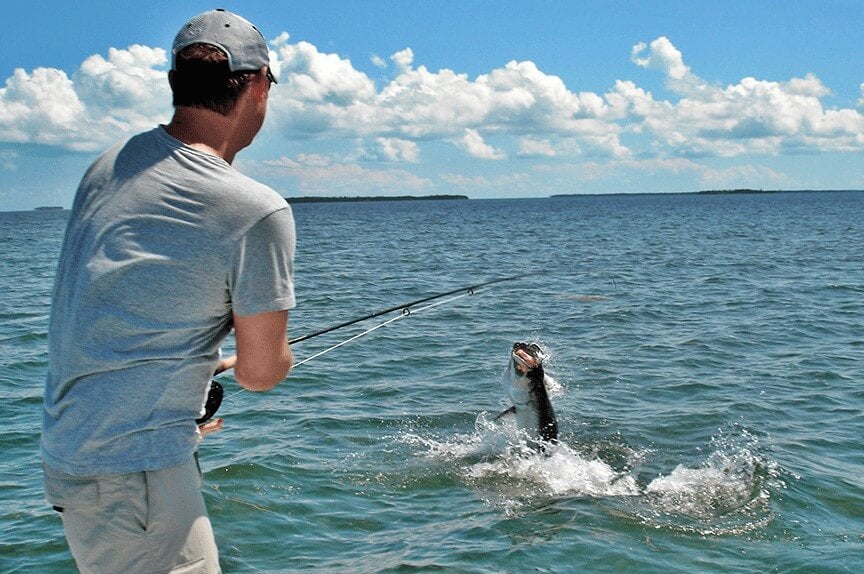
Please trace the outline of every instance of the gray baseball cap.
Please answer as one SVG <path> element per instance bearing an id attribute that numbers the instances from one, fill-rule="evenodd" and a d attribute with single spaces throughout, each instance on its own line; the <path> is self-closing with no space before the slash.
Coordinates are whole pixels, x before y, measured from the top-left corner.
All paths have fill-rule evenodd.
<path id="1" fill-rule="evenodd" d="M 175 38 L 172 49 L 172 69 L 175 69 L 177 53 L 187 46 L 198 43 L 208 44 L 220 48 L 227 56 L 230 71 L 247 71 L 258 70 L 263 66 L 268 66 L 268 78 L 275 84 L 275 78 L 270 70 L 269 53 L 265 39 L 258 29 L 246 19 L 223 9 L 215 9 L 194 17 L 183 26 Z"/>

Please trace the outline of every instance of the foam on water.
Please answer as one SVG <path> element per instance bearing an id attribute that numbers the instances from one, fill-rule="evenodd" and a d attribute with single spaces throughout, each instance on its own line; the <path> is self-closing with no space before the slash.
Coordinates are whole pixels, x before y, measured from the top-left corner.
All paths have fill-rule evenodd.
<path id="1" fill-rule="evenodd" d="M 530 446 L 525 435 L 508 421 L 489 421 L 485 412 L 477 417 L 474 432 L 441 439 L 406 433 L 398 440 L 419 449 L 415 455 L 437 461 L 449 461 L 459 466 L 462 480 L 481 491 L 484 499 L 509 511 L 554 499 L 585 497 L 604 499 L 627 499 L 623 504 L 626 515 L 647 526 L 706 535 L 740 534 L 764 527 L 773 518 L 769 503 L 772 489 L 783 488 L 777 465 L 758 454 L 756 439 L 743 431 L 733 439 L 722 435 L 712 440 L 712 452 L 705 460 L 676 466 L 669 472 L 647 481 L 639 478 L 637 465 L 647 453 L 630 450 L 624 463 L 604 460 L 601 453 L 610 449 L 608 444 L 581 444 L 571 438 L 572 445 L 565 439 L 540 451 Z M 618 445 L 618 454 L 629 451 L 625 445 Z"/>
<path id="2" fill-rule="evenodd" d="M 645 487 L 641 505 L 635 512 L 643 523 L 654 527 L 708 534 L 741 534 L 764 527 L 774 517 L 770 506 L 771 492 L 784 487 L 778 466 L 757 452 L 757 440 L 743 430 L 741 436 L 736 438 L 720 437 L 712 441 L 715 449 L 703 462 L 690 466 L 679 464 L 668 474 L 657 477 Z M 746 441 L 745 445 L 738 445 L 739 441 Z"/>

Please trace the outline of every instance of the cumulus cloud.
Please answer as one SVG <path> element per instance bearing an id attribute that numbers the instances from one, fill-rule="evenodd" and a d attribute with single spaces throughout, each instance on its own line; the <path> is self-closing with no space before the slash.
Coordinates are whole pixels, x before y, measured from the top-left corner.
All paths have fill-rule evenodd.
<path id="1" fill-rule="evenodd" d="M 387 161 L 402 162 L 417 162 L 419 153 L 419 147 L 417 143 L 409 140 L 394 138 L 386 138 L 380 137 L 376 139 L 377 148 L 382 158 Z"/>
<path id="2" fill-rule="evenodd" d="M 113 139 L 165 120 L 171 108 L 166 77 L 166 59 L 164 50 L 132 45 L 127 50 L 109 49 L 107 57 L 94 55 L 86 59 L 70 78 L 65 71 L 49 68 L 38 68 L 32 71 L 17 69 L 0 90 L 0 140 L 7 142 L 44 144 L 79 150 L 96 150 L 109 144 Z M 325 79 L 316 78 L 317 83 L 326 85 Z"/>
<path id="3" fill-rule="evenodd" d="M 463 137 L 457 141 L 457 145 L 473 157 L 481 159 L 504 159 L 505 155 L 500 151 L 485 143 L 481 135 L 476 130 L 470 129 L 466 129 Z"/>
<path id="4" fill-rule="evenodd" d="M 283 34 L 274 42 L 276 59 L 278 64 L 279 79 L 291 88 L 284 90 L 274 89 L 273 96 L 277 102 L 289 98 L 295 101 L 315 103 L 325 103 L 343 107 L 349 105 L 356 99 L 367 99 L 373 96 L 375 91 L 374 84 L 365 74 L 355 69 L 349 60 L 341 58 L 335 54 L 326 54 L 321 52 L 313 45 L 307 42 L 289 44 L 287 35 Z"/>
<path id="5" fill-rule="evenodd" d="M 392 76 L 379 85 L 345 58 L 322 51 L 309 42 L 291 43 L 287 32 L 271 41 L 271 64 L 281 83 L 271 91 L 269 119 L 265 129 L 291 139 L 359 140 L 369 155 L 386 161 L 417 162 L 427 140 L 452 141 L 471 158 L 501 159 L 510 154 L 551 160 L 584 154 L 618 160 L 640 156 L 718 156 L 864 150 L 864 117 L 859 109 L 826 108 L 823 102 L 831 92 L 814 73 L 782 81 L 747 77 L 725 86 L 709 84 L 688 66 L 681 51 L 666 36 L 632 46 L 630 56 L 635 66 L 662 74 L 669 92 L 660 98 L 633 82 L 622 78 L 604 93 L 576 89 L 529 61 L 511 61 L 475 77 L 446 68 L 435 71 L 418 64 L 410 47 L 390 55 Z M 168 120 L 171 111 L 165 50 L 143 46 L 130 46 L 87 58 L 71 76 L 58 69 L 16 70 L 0 90 L 0 142 L 43 144 L 77 150 L 97 151 L 118 138 Z M 373 65 L 385 66 L 385 59 L 373 55 Z M 495 148 L 485 140 L 494 136 Z"/>
<path id="6" fill-rule="evenodd" d="M 394 62 L 398 69 L 404 72 L 410 69 L 413 62 L 414 56 L 413 51 L 409 48 L 404 49 L 391 55 L 390 59 Z"/>
<path id="7" fill-rule="evenodd" d="M 168 88 L 164 70 L 156 69 L 166 62 L 164 50 L 133 46 L 126 50 L 110 49 L 108 59 L 95 55 L 85 60 L 70 79 L 61 69 L 37 68 L 30 73 L 18 68 L 0 91 L 0 140 L 8 142 L 46 144 L 75 150 L 92 151 L 107 145 L 124 133 L 131 133 L 153 126 L 155 121 L 166 119 L 166 110 L 170 110 L 170 100 L 165 104 Z"/>
<path id="8" fill-rule="evenodd" d="M 29 74 L 22 69 L 16 69 L 12 77 L 6 80 L 5 87 L 0 90 L 0 137 L 3 141 L 18 143 L 36 143 L 54 145 L 62 145 L 70 140 L 70 134 L 74 132 L 78 123 L 84 118 L 84 106 L 79 99 L 69 78 L 63 71 L 45 68 L 38 68 Z"/>
<path id="9" fill-rule="evenodd" d="M 651 42 L 650 47 L 644 43 L 640 42 L 631 49 L 631 58 L 633 62 L 642 67 L 661 70 L 670 80 L 682 81 L 690 77 L 690 68 L 684 64 L 681 52 L 665 37 L 660 37 Z"/>
<path id="10" fill-rule="evenodd" d="M 290 135 L 306 137 L 329 133 L 353 137 L 395 137 L 414 140 L 462 138 L 466 129 L 485 132 L 587 135 L 596 136 L 621 131 L 618 125 L 607 121 L 613 111 L 602 96 L 589 92 L 575 93 L 570 91 L 559 77 L 546 74 L 531 62 L 513 62 L 473 79 L 449 69 L 432 71 L 424 66 L 414 66 L 415 55 L 409 47 L 389 56 L 395 67 L 395 76 L 378 89 L 372 80 L 351 66 L 350 62 L 331 54 L 322 54 L 310 43 L 290 45 L 282 35 L 275 43 L 274 52 L 279 59 L 280 85 L 272 97 L 279 129 Z"/>
<path id="11" fill-rule="evenodd" d="M 634 130 L 654 134 L 674 152 L 698 155 L 733 156 L 749 153 L 775 154 L 791 148 L 806 149 L 814 151 L 848 151 L 861 149 L 864 130 L 864 115 L 853 109 L 825 109 L 821 100 L 831 93 L 814 74 L 781 82 L 746 77 L 726 87 L 710 85 L 694 74 L 684 63 L 682 55 L 666 37 L 660 37 L 647 46 L 643 42 L 633 47 L 633 61 L 638 65 L 659 70 L 664 74 L 667 86 L 680 98 L 676 101 L 655 101 L 653 96 L 629 82 L 618 82 L 607 99 L 616 110 L 626 109 Z"/>
<path id="12" fill-rule="evenodd" d="M 547 139 L 537 139 L 533 137 L 523 137 L 519 139 L 517 155 L 521 157 L 542 157 L 540 156 L 553 157 L 556 155 L 556 151 Z"/>

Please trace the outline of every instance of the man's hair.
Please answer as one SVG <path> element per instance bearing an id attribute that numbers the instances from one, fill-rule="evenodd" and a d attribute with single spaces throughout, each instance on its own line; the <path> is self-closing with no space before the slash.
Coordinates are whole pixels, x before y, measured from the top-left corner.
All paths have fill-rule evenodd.
<path id="1" fill-rule="evenodd" d="M 171 77 L 171 87 L 173 95 L 173 105 L 208 109 L 226 116 L 233 109 L 246 86 L 259 72 L 255 71 L 244 71 L 230 72 L 227 55 L 220 48 L 207 44 L 196 43 L 186 47 L 176 54 L 175 67 Z"/>

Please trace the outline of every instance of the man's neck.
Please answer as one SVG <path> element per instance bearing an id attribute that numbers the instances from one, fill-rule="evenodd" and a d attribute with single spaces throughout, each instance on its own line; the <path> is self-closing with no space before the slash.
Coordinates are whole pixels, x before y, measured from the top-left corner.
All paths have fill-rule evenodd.
<path id="1" fill-rule="evenodd" d="M 206 109 L 187 107 L 177 107 L 170 123 L 165 126 L 166 131 L 173 137 L 191 147 L 224 159 L 230 165 L 239 149 L 232 144 L 231 118 Z"/>

